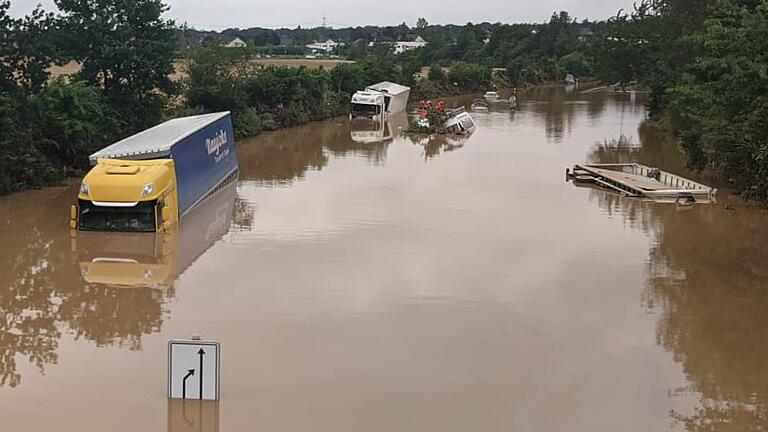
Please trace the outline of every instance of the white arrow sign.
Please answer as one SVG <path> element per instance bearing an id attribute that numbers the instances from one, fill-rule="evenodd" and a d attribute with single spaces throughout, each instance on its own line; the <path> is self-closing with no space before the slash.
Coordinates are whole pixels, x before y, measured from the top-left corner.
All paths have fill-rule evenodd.
<path id="1" fill-rule="evenodd" d="M 168 398 L 181 399 L 219 400 L 220 356 L 220 346 L 218 342 L 210 342 L 194 340 L 177 340 L 169 342 L 168 359 Z"/>

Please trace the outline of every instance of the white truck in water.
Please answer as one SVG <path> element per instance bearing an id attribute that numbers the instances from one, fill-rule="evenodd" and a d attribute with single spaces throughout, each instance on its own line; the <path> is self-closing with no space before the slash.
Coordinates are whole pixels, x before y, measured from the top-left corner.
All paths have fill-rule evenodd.
<path id="1" fill-rule="evenodd" d="M 386 81 L 369 86 L 363 91 L 358 91 L 352 96 L 351 103 L 351 118 L 365 118 L 381 120 L 393 114 L 405 111 L 410 94 L 410 88 L 391 82 Z"/>

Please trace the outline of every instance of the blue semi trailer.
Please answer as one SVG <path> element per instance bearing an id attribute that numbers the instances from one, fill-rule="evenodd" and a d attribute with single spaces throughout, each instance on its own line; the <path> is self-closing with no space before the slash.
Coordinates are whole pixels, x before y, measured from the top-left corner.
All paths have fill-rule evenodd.
<path id="1" fill-rule="evenodd" d="M 174 119 L 117 142 L 91 155 L 92 169 L 84 178 L 79 191 L 77 205 L 72 206 L 70 226 L 74 229 L 95 231 L 155 232 L 169 229 L 182 217 L 204 199 L 238 177 L 238 161 L 230 112 L 222 112 Z"/>

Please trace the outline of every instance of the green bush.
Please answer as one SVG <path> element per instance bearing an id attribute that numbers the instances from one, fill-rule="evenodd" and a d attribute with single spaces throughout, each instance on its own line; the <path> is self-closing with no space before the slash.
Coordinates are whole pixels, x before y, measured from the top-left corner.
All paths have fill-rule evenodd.
<path id="1" fill-rule="evenodd" d="M 447 77 L 446 73 L 445 73 L 440 65 L 435 63 L 431 65 L 428 74 L 428 80 L 434 82 L 439 83 L 443 83 L 446 81 Z"/>
<path id="2" fill-rule="evenodd" d="M 0 152 L 3 156 L 0 160 L 0 194 L 5 194 L 28 187 L 38 187 L 58 182 L 69 176 L 78 174 L 88 167 L 88 155 L 101 148 L 116 136 L 118 121 L 115 114 L 111 112 L 100 93 L 82 82 L 67 83 L 62 80 L 55 80 L 42 89 L 40 93 L 29 95 L 18 94 L 14 97 L 9 95 L 0 98 L 0 125 L 4 133 L 0 136 Z"/>
<path id="3" fill-rule="evenodd" d="M 590 76 L 593 74 L 592 63 L 587 58 L 584 53 L 578 51 L 574 51 L 560 58 L 557 63 L 558 71 L 562 73 L 571 73 L 577 76 Z"/>
<path id="4" fill-rule="evenodd" d="M 247 137 L 256 135 L 265 129 L 265 123 L 254 108 L 248 107 L 246 109 L 234 112 L 232 114 L 233 127 L 238 137 Z"/>
<path id="5" fill-rule="evenodd" d="M 448 81 L 462 89 L 476 91 L 485 89 L 490 81 L 491 77 L 491 69 L 487 67 L 477 64 L 473 64 L 461 62 L 456 62 L 451 68 L 448 74 Z"/>

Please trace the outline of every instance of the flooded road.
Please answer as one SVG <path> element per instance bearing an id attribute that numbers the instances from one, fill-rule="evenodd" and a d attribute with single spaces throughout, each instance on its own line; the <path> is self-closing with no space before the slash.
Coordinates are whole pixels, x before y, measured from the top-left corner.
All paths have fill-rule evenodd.
<path id="1" fill-rule="evenodd" d="M 503 431 L 655 431 L 766 430 L 768 409 L 768 216 L 721 191 L 718 204 L 688 207 L 640 202 L 564 182 L 565 168 L 581 162 L 635 161 L 709 181 L 687 172 L 673 140 L 646 124 L 643 106 L 626 95 L 565 93 L 559 89 L 535 89 L 521 95 L 520 109 L 473 113 L 479 129 L 468 139 L 417 140 L 401 136 L 405 117 L 374 128 L 338 119 L 240 140 L 240 181 L 188 216 L 174 236 L 71 236 L 66 222 L 76 188 L 63 186 L 0 198 L 0 415 L 4 430 L 43 431 L 299 431 Z M 167 340 L 195 334 L 222 342 L 221 403 L 169 403 L 166 398 Z"/>

